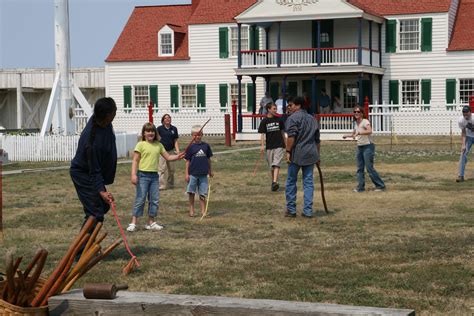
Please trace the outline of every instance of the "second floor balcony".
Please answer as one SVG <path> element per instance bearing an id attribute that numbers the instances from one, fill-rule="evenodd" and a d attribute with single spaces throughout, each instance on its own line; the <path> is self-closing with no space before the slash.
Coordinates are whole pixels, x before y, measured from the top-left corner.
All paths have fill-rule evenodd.
<path id="1" fill-rule="evenodd" d="M 241 68 L 261 68 L 284 67 L 306 67 L 329 66 L 358 65 L 363 65 L 367 66 L 380 67 L 380 51 L 363 47 L 336 47 L 332 48 L 307 48 L 272 50 L 245 50 L 241 51 Z"/>

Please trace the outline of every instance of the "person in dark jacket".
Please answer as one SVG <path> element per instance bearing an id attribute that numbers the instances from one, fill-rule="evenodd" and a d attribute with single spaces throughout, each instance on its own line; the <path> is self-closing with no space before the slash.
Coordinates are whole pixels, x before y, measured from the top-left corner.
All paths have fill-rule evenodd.
<path id="1" fill-rule="evenodd" d="M 114 200 L 113 195 L 107 191 L 106 185 L 113 184 L 116 172 L 117 158 L 115 135 L 111 124 L 116 114 L 117 107 L 115 101 L 111 98 L 105 97 L 97 100 L 94 106 L 94 112 L 81 134 L 77 149 L 76 154 L 71 163 L 70 174 L 79 198 L 84 207 L 85 217 L 84 224 L 89 216 L 95 216 L 98 222 L 102 222 L 104 218 Z"/>

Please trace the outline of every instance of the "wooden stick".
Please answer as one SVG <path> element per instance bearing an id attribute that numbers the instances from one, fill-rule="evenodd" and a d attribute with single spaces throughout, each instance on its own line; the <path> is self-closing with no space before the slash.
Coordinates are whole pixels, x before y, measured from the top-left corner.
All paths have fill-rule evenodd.
<path id="1" fill-rule="evenodd" d="M 7 288 L 4 289 L 4 299 L 8 302 L 14 294 L 15 290 L 14 277 L 15 272 L 14 271 L 13 254 L 13 250 L 9 250 L 6 254 L 6 268 L 7 284 Z"/>
<path id="2" fill-rule="evenodd" d="M 113 250 L 119 245 L 122 243 L 122 239 L 117 239 L 114 243 L 107 248 L 101 255 L 97 256 L 90 261 L 87 266 L 85 266 L 79 270 L 79 273 L 74 276 L 67 284 L 62 291 L 62 293 L 64 293 L 68 291 L 73 285 L 76 281 L 91 269 L 101 260 L 105 257 Z"/>
<path id="3" fill-rule="evenodd" d="M 97 236 L 99 232 L 102 227 L 103 223 L 102 222 L 98 222 L 94 230 L 85 247 L 83 251 L 83 252 L 87 252 L 87 251 L 92 245 L 94 243 Z"/>
<path id="4" fill-rule="evenodd" d="M 82 268 L 88 265 L 88 264 L 100 250 L 101 246 L 97 244 L 94 244 L 89 250 L 87 253 L 84 253 L 79 261 L 74 267 L 68 274 L 63 282 L 63 283 L 60 288 L 61 292 L 69 282 L 73 279 L 75 275 L 77 275 Z"/>
<path id="5" fill-rule="evenodd" d="M 11 300 L 11 302 L 13 305 L 17 305 L 17 302 L 20 295 L 24 290 L 26 286 L 25 281 L 25 279 L 22 272 L 19 270 L 17 270 L 18 278 L 16 279 L 17 283 L 17 284 L 14 296 L 13 297 Z"/>
<path id="6" fill-rule="evenodd" d="M 31 278 L 27 279 L 25 278 L 27 282 L 25 290 L 23 294 L 23 295 L 18 298 L 18 304 L 21 306 L 26 306 L 30 294 L 34 289 L 35 285 L 39 278 L 43 269 L 48 255 L 48 251 L 44 249 L 40 249 L 39 251 L 39 255 L 35 269 L 32 274 Z"/>
<path id="7" fill-rule="evenodd" d="M 24 257 L 18 257 L 15 262 L 13 271 L 16 272 L 18 269 L 21 262 L 23 258 Z"/>
<path id="8" fill-rule="evenodd" d="M 44 306 L 47 305 L 47 301 L 49 297 L 59 293 L 59 288 L 69 272 L 72 265 L 75 259 L 75 257 L 83 245 L 87 242 L 90 237 L 90 233 L 86 233 L 77 245 L 72 253 L 69 257 L 68 261 L 59 275 L 54 282 L 52 286 L 43 299 L 40 305 L 40 306 Z"/>
<path id="9" fill-rule="evenodd" d="M 58 264 L 57 266 L 44 285 L 40 290 L 31 303 L 32 307 L 38 307 L 43 302 L 45 297 L 57 279 L 60 275 L 77 245 L 85 234 L 90 230 L 95 221 L 95 217 L 90 216 L 84 225 L 79 234 L 69 248 L 65 255 Z"/>
<path id="10" fill-rule="evenodd" d="M 30 272 L 40 258 L 42 254 L 44 249 L 43 248 L 39 248 L 31 262 L 29 263 L 27 267 L 24 271 L 24 277 L 27 278 Z"/>

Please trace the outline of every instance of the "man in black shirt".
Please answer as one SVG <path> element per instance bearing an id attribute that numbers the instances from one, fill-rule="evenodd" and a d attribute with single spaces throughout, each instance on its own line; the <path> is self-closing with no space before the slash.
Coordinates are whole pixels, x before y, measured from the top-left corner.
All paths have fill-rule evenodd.
<path id="1" fill-rule="evenodd" d="M 278 179 L 280 165 L 284 155 L 285 144 L 284 125 L 281 119 L 276 116 L 277 112 L 277 106 L 273 103 L 269 103 L 266 105 L 267 117 L 262 120 L 257 131 L 261 134 L 261 149 L 262 155 L 265 148 L 266 147 L 267 162 L 271 168 L 271 175 L 272 181 L 271 190 L 276 192 L 279 188 Z"/>

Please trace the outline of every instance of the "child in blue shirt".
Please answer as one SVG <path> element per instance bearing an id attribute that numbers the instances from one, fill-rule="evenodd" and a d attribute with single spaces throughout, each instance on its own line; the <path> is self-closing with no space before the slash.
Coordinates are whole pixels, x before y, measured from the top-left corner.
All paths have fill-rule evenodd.
<path id="1" fill-rule="evenodd" d="M 206 200 L 208 193 L 208 175 L 213 178 L 213 174 L 211 164 L 212 151 L 210 145 L 202 141 L 202 135 L 201 126 L 196 125 L 192 127 L 192 132 L 193 142 L 186 151 L 185 157 L 186 161 L 185 176 L 186 182 L 188 183 L 187 188 L 187 192 L 189 196 L 189 216 L 193 218 L 195 214 L 194 203 L 194 198 L 196 193 L 199 193 L 201 214 L 203 214 L 205 210 Z"/>

